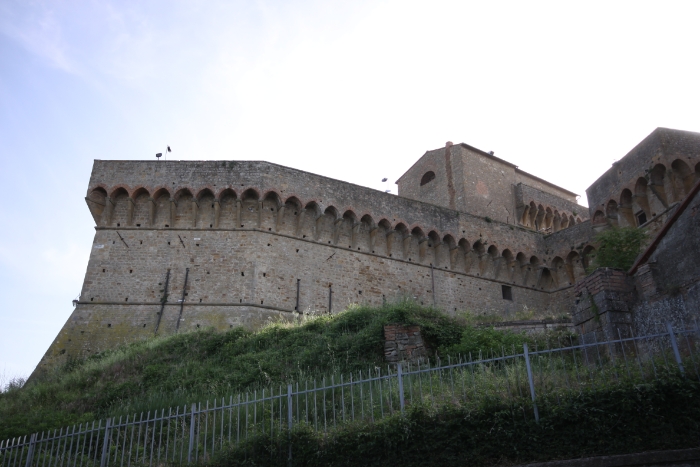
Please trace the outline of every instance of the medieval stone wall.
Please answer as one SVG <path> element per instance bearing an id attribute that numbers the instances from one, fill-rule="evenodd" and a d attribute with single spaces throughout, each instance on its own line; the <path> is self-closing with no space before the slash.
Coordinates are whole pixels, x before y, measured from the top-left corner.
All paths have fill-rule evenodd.
<path id="1" fill-rule="evenodd" d="M 658 128 L 618 161 L 586 190 L 589 203 L 589 212 L 595 226 L 639 226 L 666 212 L 671 205 L 680 201 L 688 194 L 696 180 L 700 179 L 700 133 Z"/>

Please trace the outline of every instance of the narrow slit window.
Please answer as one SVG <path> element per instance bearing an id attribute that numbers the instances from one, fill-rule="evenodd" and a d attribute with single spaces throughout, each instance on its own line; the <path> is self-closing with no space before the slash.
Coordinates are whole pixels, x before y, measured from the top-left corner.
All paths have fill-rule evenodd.
<path id="1" fill-rule="evenodd" d="M 510 286 L 502 285 L 502 299 L 511 301 L 513 300 L 512 295 L 512 287 Z"/>

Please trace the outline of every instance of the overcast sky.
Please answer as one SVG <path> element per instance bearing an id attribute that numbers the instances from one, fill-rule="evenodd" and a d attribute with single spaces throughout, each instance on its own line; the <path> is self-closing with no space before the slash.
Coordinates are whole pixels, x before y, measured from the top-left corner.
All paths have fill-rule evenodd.
<path id="1" fill-rule="evenodd" d="M 700 131 L 698 2 L 652 2 L 422 1 L 176 1 L 22 1 L 0 0 L 0 331 L 0 376 L 29 375 L 72 311 L 71 302 L 80 292 L 95 227 L 84 201 L 93 159 L 151 159 L 170 144 L 173 159 L 265 160 L 396 193 L 394 182 L 426 150 L 442 147 L 446 141 L 464 142 L 519 165 L 522 169 L 583 195 L 587 186 L 658 126 Z"/>

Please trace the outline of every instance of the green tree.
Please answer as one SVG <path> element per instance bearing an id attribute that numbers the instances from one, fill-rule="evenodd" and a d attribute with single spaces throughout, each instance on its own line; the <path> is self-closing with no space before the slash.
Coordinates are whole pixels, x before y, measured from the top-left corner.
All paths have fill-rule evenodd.
<path id="1" fill-rule="evenodd" d="M 599 246 L 592 264 L 592 269 L 603 267 L 617 268 L 627 270 L 632 266 L 636 258 L 641 252 L 647 237 L 646 231 L 633 227 L 625 227 L 623 228 L 612 228 L 604 231 L 598 234 L 595 239 Z"/>

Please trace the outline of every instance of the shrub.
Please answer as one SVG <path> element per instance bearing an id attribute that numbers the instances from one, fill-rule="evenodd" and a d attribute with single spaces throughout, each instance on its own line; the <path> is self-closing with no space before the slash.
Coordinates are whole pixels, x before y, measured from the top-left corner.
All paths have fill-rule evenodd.
<path id="1" fill-rule="evenodd" d="M 597 235 L 595 240 L 599 245 L 598 249 L 593 260 L 591 270 L 602 267 L 616 268 L 626 270 L 630 268 L 641 251 L 647 238 L 647 234 L 644 230 L 633 227 L 626 227 L 622 228 L 612 228 L 604 231 Z"/>

